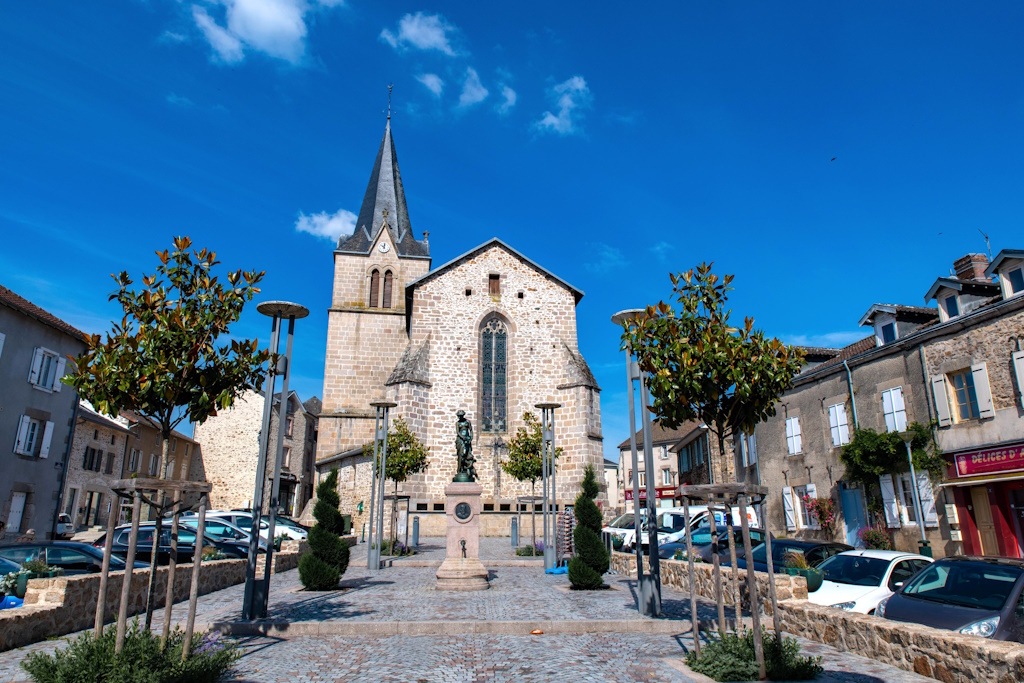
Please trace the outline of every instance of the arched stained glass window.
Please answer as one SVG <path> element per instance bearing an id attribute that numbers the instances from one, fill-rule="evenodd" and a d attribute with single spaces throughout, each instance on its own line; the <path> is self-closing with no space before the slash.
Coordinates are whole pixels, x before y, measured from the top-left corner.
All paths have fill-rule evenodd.
<path id="1" fill-rule="evenodd" d="M 508 335 L 506 325 L 498 318 L 491 318 L 482 329 L 481 379 L 482 432 L 505 432 L 507 425 L 506 415 L 507 397 L 507 343 Z"/>
<path id="2" fill-rule="evenodd" d="M 392 304 L 392 298 L 393 276 L 392 272 L 389 270 L 385 272 L 384 278 L 383 301 L 382 308 L 391 308 Z"/>
<path id="3" fill-rule="evenodd" d="M 379 306 L 379 295 L 380 275 L 378 270 L 374 269 L 371 273 L 370 284 L 369 307 L 375 308 Z"/>

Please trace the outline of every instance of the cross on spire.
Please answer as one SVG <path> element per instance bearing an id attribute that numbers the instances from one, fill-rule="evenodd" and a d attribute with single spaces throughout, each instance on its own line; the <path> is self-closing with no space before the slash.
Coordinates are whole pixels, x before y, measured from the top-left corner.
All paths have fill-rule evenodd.
<path id="1" fill-rule="evenodd" d="M 391 100 L 392 94 L 393 84 L 388 84 L 388 106 L 387 119 L 390 120 L 391 116 Z"/>

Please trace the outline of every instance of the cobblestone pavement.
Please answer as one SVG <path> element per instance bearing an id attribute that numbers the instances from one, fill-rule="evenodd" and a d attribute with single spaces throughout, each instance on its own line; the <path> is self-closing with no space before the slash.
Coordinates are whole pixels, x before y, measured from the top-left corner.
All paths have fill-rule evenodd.
<path id="1" fill-rule="evenodd" d="M 631 633 L 626 624 L 644 619 L 636 613 L 633 582 L 622 576 L 606 576 L 613 590 L 594 592 L 571 592 L 565 575 L 544 575 L 538 567 L 496 567 L 491 576 L 490 590 L 455 594 L 434 590 L 434 568 L 398 565 L 374 573 L 366 570 L 364 546 L 355 548 L 340 591 L 319 593 L 302 591 L 295 570 L 273 577 L 270 618 L 297 621 L 366 622 L 572 620 L 612 620 L 622 623 L 622 632 L 585 634 L 418 636 L 306 636 L 278 639 L 265 637 L 239 638 L 245 653 L 236 670 L 237 681 L 492 681 L 547 681 L 573 678 L 583 681 L 691 681 L 672 665 L 684 657 L 690 627 L 688 596 L 670 589 L 663 590 L 663 607 L 668 621 L 679 623 L 678 635 Z M 824 645 L 803 641 L 806 652 L 822 656 L 828 677 L 820 680 L 854 683 L 925 681 L 929 680 L 849 653 L 840 653 Z M 200 598 L 197 623 L 238 620 L 243 588 L 239 585 Z M 52 651 L 65 640 L 59 639 L 0 654 L 0 682 L 26 680 L 17 664 L 31 651 Z M 509 539 L 481 539 L 481 554 L 485 561 L 512 557 Z M 423 539 L 421 558 L 443 558 L 441 539 Z M 714 619 L 715 607 L 707 603 L 700 605 L 702 620 Z M 179 623 L 185 612 L 183 603 L 175 606 L 175 621 Z M 156 611 L 154 631 L 162 622 L 163 610 Z"/>

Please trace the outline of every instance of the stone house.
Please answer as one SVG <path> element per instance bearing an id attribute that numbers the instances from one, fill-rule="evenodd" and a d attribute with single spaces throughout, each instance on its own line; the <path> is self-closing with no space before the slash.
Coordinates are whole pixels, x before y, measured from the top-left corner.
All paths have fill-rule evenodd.
<path id="1" fill-rule="evenodd" d="M 321 474 L 337 467 L 343 512 L 352 514 L 357 529 L 365 519 L 370 500 L 370 466 L 361 448 L 372 441 L 375 415 L 369 403 L 386 398 L 398 404 L 391 416 L 403 418 L 430 450 L 430 468 L 397 487 L 399 496 L 408 496 L 409 510 L 420 516 L 423 535 L 443 535 L 445 488 L 455 475 L 454 430 L 456 411 L 462 409 L 473 425 L 476 466 L 482 491 L 482 533 L 507 535 L 518 497 L 530 495 L 530 486 L 501 475 L 500 464 L 505 445 L 523 423 L 523 414 L 544 401 L 561 403 L 555 414 L 555 442 L 565 453 L 557 462 L 557 497 L 559 509 L 575 500 L 585 465 L 590 464 L 603 480 L 599 388 L 578 348 L 575 312 L 583 293 L 496 237 L 432 270 L 427 234 L 417 241 L 411 227 L 389 119 L 353 234 L 342 236 L 334 253 L 334 285 L 329 321 L 317 467 Z"/>
<path id="2" fill-rule="evenodd" d="M 88 401 L 80 400 L 63 490 L 61 511 L 70 516 L 74 530 L 83 530 L 91 527 L 106 528 L 110 504 L 118 505 L 111 490 L 110 483 L 122 478 L 128 442 L 131 435 L 126 418 L 112 419 L 96 412 Z"/>
<path id="3" fill-rule="evenodd" d="M 163 442 L 160 427 L 155 421 L 132 411 L 122 411 L 119 418 L 127 421 L 129 432 L 121 472 L 121 478 L 140 477 L 153 477 L 183 481 L 206 481 L 202 451 L 197 440 L 176 430 L 172 431 L 167 461 L 161 465 Z M 130 522 L 131 502 L 127 499 L 121 499 L 120 523 Z M 143 519 L 155 519 L 155 511 L 149 505 L 143 504 Z M 186 495 L 185 502 L 190 505 L 195 504 L 198 499 Z"/>
<path id="4" fill-rule="evenodd" d="M 78 402 L 77 391 L 61 382 L 67 371 L 68 357 L 76 357 L 86 349 L 86 336 L 80 331 L 8 289 L 0 285 L 0 441 L 3 445 L 0 456 L 0 519 L 6 526 L 0 537 L 12 540 L 24 531 L 33 530 L 37 539 L 50 539 L 55 532 L 61 492 Z"/>
<path id="5" fill-rule="evenodd" d="M 944 487 L 954 540 L 961 542 L 963 553 L 1024 557 L 1024 362 L 1024 250 L 1002 250 L 990 264 L 984 254 L 969 254 L 955 263 L 956 278 L 939 278 L 925 296 L 938 302 L 943 322 L 925 336 L 922 346 L 928 377 L 928 393 L 934 412 L 938 442 L 948 462 Z"/>
<path id="6" fill-rule="evenodd" d="M 263 392 L 251 390 L 246 392 L 228 409 L 195 426 L 195 439 L 202 443 L 202 465 L 205 478 L 214 486 L 210 496 L 212 509 L 251 509 L 259 456 L 259 442 L 265 401 Z M 294 390 L 287 396 L 286 417 L 283 439 L 279 507 L 286 515 L 300 517 L 313 495 L 313 461 L 316 451 L 319 398 L 313 397 L 304 404 Z M 280 391 L 273 398 L 269 443 L 272 449 L 276 447 L 279 423 L 279 409 L 281 397 Z M 274 474 L 272 464 L 267 464 L 268 483 Z M 265 510 L 269 508 L 270 487 L 266 491 Z"/>
<path id="7" fill-rule="evenodd" d="M 603 511 L 605 519 L 609 521 L 620 514 L 623 508 L 622 494 L 618 470 L 618 463 L 605 458 L 604 463 L 604 474 L 605 480 L 604 484 L 607 500 L 607 506 Z"/>

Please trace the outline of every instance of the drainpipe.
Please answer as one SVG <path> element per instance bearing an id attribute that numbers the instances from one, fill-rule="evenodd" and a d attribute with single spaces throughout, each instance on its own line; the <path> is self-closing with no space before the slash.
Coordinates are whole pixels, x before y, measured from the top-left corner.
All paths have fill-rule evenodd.
<path id="1" fill-rule="evenodd" d="M 853 416 L 854 428 L 857 429 L 859 428 L 857 413 L 852 382 L 852 372 L 846 360 L 844 360 L 843 365 L 846 370 L 848 381 L 848 385 L 851 401 L 851 405 Z"/>

